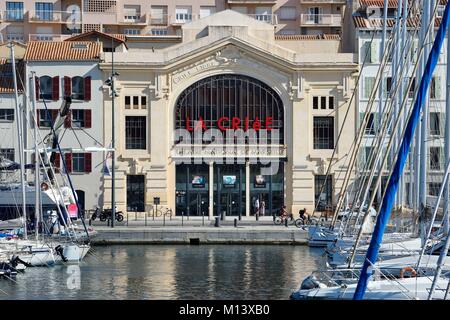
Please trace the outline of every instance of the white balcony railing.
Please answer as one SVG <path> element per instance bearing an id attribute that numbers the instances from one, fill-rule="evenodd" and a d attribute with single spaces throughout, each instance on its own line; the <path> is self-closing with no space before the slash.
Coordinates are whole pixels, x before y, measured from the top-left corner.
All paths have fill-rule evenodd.
<path id="1" fill-rule="evenodd" d="M 22 10 L 7 10 L 5 11 L 0 11 L 0 20 L 8 22 L 15 21 L 22 21 L 24 20 L 25 12 Z"/>
<path id="2" fill-rule="evenodd" d="M 38 11 L 29 12 L 29 21 L 31 22 L 56 23 L 81 24 L 81 14 L 79 13 L 63 11 L 56 11 L 36 10 Z"/>
<path id="3" fill-rule="evenodd" d="M 342 22 L 342 16 L 339 14 L 302 14 L 300 15 L 301 19 L 301 25 L 304 26 L 337 26 L 335 27 L 341 26 Z"/>
<path id="4" fill-rule="evenodd" d="M 276 24 L 278 23 L 277 18 L 278 18 L 276 14 L 249 14 L 247 15 L 259 21 L 266 22 L 270 24 Z"/>
<path id="5" fill-rule="evenodd" d="M 194 15 L 190 13 L 175 13 L 174 19 L 173 19 L 172 23 L 175 24 L 183 24 L 191 21 L 196 19 L 197 17 Z"/>
<path id="6" fill-rule="evenodd" d="M 66 38 L 70 37 L 70 35 L 54 34 L 29 34 L 29 41 L 61 41 L 65 39 Z"/>
<path id="7" fill-rule="evenodd" d="M 300 3 L 309 4 L 346 4 L 347 0 L 300 0 Z"/>
<path id="8" fill-rule="evenodd" d="M 24 42 L 24 34 L 22 33 L 8 33 L 6 36 L 7 41 L 13 41 Z"/>
<path id="9" fill-rule="evenodd" d="M 147 24 L 147 15 L 138 13 L 130 12 L 129 13 L 125 12 L 123 17 L 120 22 L 126 24 Z"/>

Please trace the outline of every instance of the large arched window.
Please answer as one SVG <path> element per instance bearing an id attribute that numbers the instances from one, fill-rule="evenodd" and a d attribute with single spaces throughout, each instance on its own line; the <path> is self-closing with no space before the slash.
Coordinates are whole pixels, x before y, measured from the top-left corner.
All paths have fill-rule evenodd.
<path id="1" fill-rule="evenodd" d="M 275 136 L 272 131 L 277 128 L 278 134 L 278 143 L 283 144 L 283 129 L 284 109 L 281 99 L 273 89 L 261 81 L 247 76 L 237 75 L 219 75 L 203 79 L 188 87 L 178 98 L 175 109 L 175 129 L 186 129 L 190 131 L 214 128 L 223 131 L 241 129 L 245 132 L 249 129 L 256 129 L 259 143 L 265 143 L 261 139 L 262 129 L 267 131 L 268 143 L 272 143 Z M 245 143 L 253 143 L 257 142 L 246 138 Z"/>

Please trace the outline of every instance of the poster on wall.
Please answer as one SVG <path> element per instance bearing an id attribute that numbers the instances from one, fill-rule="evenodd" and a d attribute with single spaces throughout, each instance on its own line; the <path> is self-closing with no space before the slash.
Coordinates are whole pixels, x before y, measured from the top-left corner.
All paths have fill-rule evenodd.
<path id="1" fill-rule="evenodd" d="M 206 183 L 206 178 L 203 176 L 198 175 L 194 175 L 191 183 L 193 188 L 204 188 Z"/>
<path id="2" fill-rule="evenodd" d="M 255 178 L 254 183 L 254 187 L 257 188 L 265 188 L 266 186 L 266 181 L 264 176 L 262 175 L 256 175 Z"/>
<path id="3" fill-rule="evenodd" d="M 234 175 L 224 175 L 223 178 L 223 186 L 226 187 L 234 187 L 236 183 L 236 176 Z"/>

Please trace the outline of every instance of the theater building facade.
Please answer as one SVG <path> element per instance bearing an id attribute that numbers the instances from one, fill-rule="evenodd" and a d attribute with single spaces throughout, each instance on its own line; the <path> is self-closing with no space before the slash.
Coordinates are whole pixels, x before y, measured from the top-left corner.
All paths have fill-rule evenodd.
<path id="1" fill-rule="evenodd" d="M 128 45 L 126 52 L 114 52 L 114 68 L 119 74 L 116 81 L 117 93 L 115 100 L 116 160 L 116 199 L 118 208 L 131 212 L 151 211 L 155 197 L 160 199 L 160 206 L 171 208 L 178 215 L 207 215 L 247 216 L 255 214 L 257 206 L 265 208 L 259 212 L 269 215 L 278 211 L 284 205 L 294 213 L 305 207 L 311 212 L 318 201 L 320 210 L 334 204 L 340 191 L 338 187 L 347 169 L 344 161 L 356 131 L 354 99 L 351 99 L 358 71 L 353 55 L 340 52 L 340 40 L 335 38 L 310 40 L 305 37 L 276 37 L 273 25 L 227 10 L 181 26 L 182 35 L 177 41 L 169 38 L 154 44 L 143 36 Z M 106 84 L 103 88 L 104 106 L 105 142 L 111 141 L 111 90 Z M 112 64 L 112 53 L 105 53 L 101 65 L 105 79 L 109 76 Z M 111 196 L 111 177 L 104 178 L 104 199 L 106 207 Z M 346 126 L 341 125 L 348 110 Z M 331 162 L 331 170 L 326 178 L 327 169 Z M 341 130 L 341 137 L 336 147 L 336 141 Z"/>

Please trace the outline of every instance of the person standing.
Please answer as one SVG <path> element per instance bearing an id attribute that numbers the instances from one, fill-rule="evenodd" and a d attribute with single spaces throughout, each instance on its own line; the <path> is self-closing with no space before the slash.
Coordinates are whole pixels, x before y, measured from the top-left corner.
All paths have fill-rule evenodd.
<path id="1" fill-rule="evenodd" d="M 265 201 L 263 200 L 261 200 L 260 215 L 263 216 L 265 215 Z"/>
<path id="2" fill-rule="evenodd" d="M 259 198 L 256 198 L 254 205 L 255 207 L 255 214 L 258 214 L 259 213 L 260 205 Z"/>

